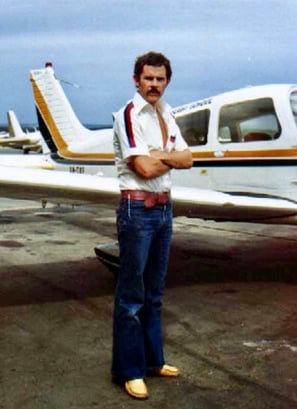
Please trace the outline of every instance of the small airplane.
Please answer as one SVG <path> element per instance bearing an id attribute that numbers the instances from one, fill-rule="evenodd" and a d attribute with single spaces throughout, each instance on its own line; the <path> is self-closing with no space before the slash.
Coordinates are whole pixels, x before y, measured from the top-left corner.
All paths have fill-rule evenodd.
<path id="1" fill-rule="evenodd" d="M 32 131 L 23 131 L 20 124 L 14 111 L 11 110 L 7 112 L 8 128 L 8 132 L 0 136 L 0 147 L 6 147 L 16 149 L 21 149 L 25 153 L 29 153 L 30 151 L 39 152 L 44 152 L 44 153 L 49 151 L 41 136 L 41 134 L 38 130 Z"/>
<path id="2" fill-rule="evenodd" d="M 173 184 L 172 195 L 175 215 L 223 221 L 247 221 L 251 222 L 297 224 L 297 89 L 297 85 L 275 84 L 265 86 L 249 87 L 194 102 L 175 108 L 173 112 L 193 155 L 194 164 L 193 169 L 173 171 Z M 31 71 L 30 76 L 40 129 L 52 153 L 41 156 L 48 166 L 35 166 L 18 162 L 10 163 L 6 155 L 0 155 L 0 187 L 3 196 L 32 199 L 62 203 L 116 204 L 119 194 L 112 145 L 112 129 L 93 131 L 83 127 L 73 110 L 55 74 L 51 63 L 47 63 L 45 68 Z M 67 168 L 71 173 L 65 172 Z"/>

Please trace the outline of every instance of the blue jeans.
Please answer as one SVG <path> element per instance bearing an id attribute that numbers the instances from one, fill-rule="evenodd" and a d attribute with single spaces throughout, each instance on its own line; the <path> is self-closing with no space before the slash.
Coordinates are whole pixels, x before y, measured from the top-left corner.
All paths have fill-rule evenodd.
<path id="1" fill-rule="evenodd" d="M 161 368 L 164 364 L 161 317 L 162 298 L 164 291 L 172 232 L 172 207 L 171 202 L 165 205 L 159 204 L 151 208 L 146 208 L 143 201 L 137 201 L 121 200 L 117 214 L 117 221 L 120 252 L 120 264 L 118 280 L 115 293 L 113 336 L 112 374 L 114 378 L 123 381 L 131 379 L 142 378 L 146 375 L 148 369 Z"/>

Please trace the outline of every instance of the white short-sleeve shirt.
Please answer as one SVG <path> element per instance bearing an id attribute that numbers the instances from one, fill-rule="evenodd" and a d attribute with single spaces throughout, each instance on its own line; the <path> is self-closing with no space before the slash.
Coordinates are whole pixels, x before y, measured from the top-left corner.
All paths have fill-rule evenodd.
<path id="1" fill-rule="evenodd" d="M 181 151 L 189 148 L 182 136 L 173 116 L 171 112 L 171 108 L 168 104 L 161 100 L 158 101 L 157 107 L 163 118 L 167 127 L 168 139 L 165 147 L 163 147 L 163 138 L 156 110 L 137 92 L 132 100 L 115 115 L 114 130 L 114 144 L 115 158 L 120 184 L 120 190 L 133 189 L 153 192 L 170 191 L 171 187 L 171 179 L 170 172 L 155 178 L 147 180 L 142 178 L 129 168 L 128 164 L 132 156 L 142 155 L 149 156 L 152 149 L 163 150 L 169 152 L 173 150 Z"/>

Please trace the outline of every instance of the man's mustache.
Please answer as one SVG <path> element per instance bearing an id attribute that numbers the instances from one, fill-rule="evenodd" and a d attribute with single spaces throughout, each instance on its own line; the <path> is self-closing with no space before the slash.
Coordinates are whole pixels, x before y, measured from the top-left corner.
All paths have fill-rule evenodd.
<path id="1" fill-rule="evenodd" d="M 160 93 L 157 88 L 152 87 L 148 92 L 148 94 L 155 94 L 160 95 Z"/>

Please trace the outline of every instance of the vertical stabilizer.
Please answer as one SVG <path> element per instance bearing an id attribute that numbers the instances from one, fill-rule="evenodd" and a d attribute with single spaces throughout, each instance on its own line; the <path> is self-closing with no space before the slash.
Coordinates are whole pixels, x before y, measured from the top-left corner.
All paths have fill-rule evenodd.
<path id="1" fill-rule="evenodd" d="M 22 129 L 14 111 L 11 110 L 7 112 L 8 129 L 10 137 L 19 137 L 24 135 L 24 133 Z"/>
<path id="2" fill-rule="evenodd" d="M 112 134 L 111 129 L 99 130 L 90 130 L 83 126 L 77 117 L 59 81 L 56 77 L 51 63 L 47 63 L 44 69 L 31 70 L 30 74 L 39 125 L 39 128 L 52 152 L 57 152 L 60 156 L 65 158 L 84 157 L 88 156 L 89 159 L 96 159 L 99 153 L 110 149 L 112 138 Z"/>
<path id="3" fill-rule="evenodd" d="M 45 69 L 36 70 L 32 70 L 30 78 L 32 82 L 35 103 L 38 113 L 39 120 L 42 119 L 55 143 L 59 150 L 64 149 L 75 140 L 79 140 L 84 137 L 84 134 L 87 129 L 83 127 L 74 112 L 62 88 L 60 83 L 56 78 L 51 64 L 47 63 Z"/>

